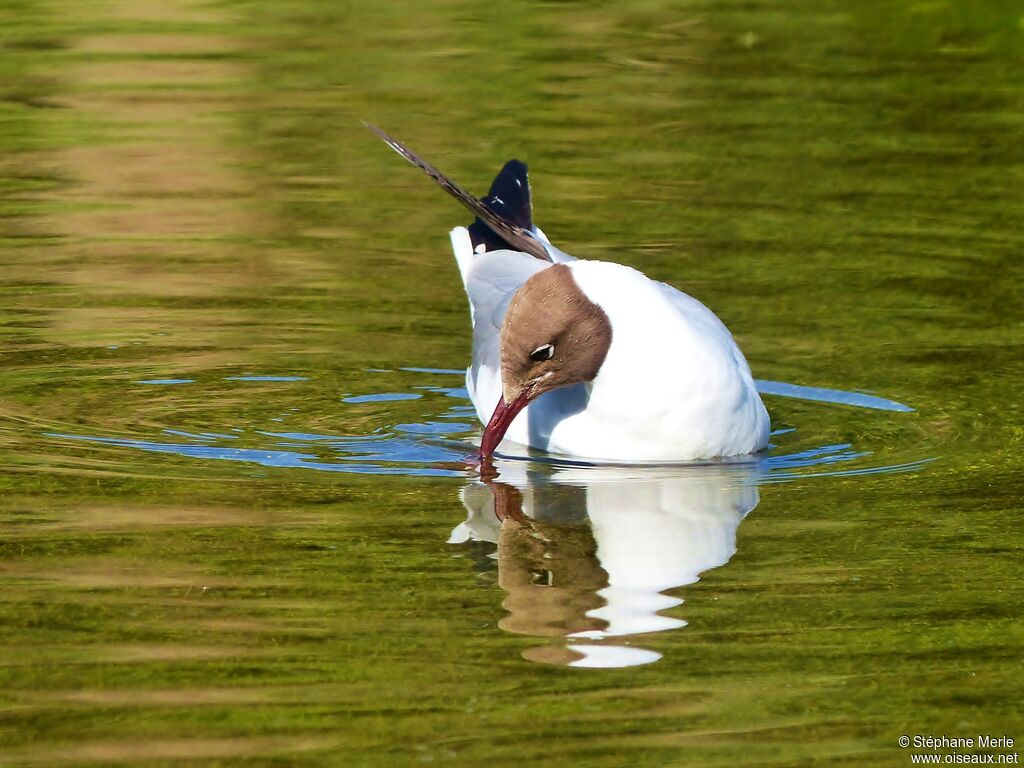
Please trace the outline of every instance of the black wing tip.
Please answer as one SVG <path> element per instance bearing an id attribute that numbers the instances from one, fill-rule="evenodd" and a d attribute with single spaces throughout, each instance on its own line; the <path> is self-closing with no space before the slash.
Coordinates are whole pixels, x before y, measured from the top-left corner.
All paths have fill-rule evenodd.
<path id="1" fill-rule="evenodd" d="M 431 164 L 422 158 L 401 142 L 370 122 L 361 119 L 362 124 L 408 161 L 422 170 L 444 189 L 478 216 L 469 228 L 474 251 L 483 243 L 485 250 L 507 249 L 524 252 L 544 261 L 552 260 L 544 245 L 534 232 L 526 163 L 514 159 L 507 162 L 492 183 L 490 193 L 486 198 L 478 199 L 470 195 Z"/>
<path id="2" fill-rule="evenodd" d="M 526 163 L 515 158 L 512 158 L 505 163 L 498 175 L 499 177 L 507 173 L 517 175 L 515 176 L 520 177 L 525 181 L 527 176 L 528 168 Z"/>
<path id="3" fill-rule="evenodd" d="M 482 247 L 482 252 L 489 252 L 499 250 L 517 250 L 478 217 L 467 227 L 472 246 L 474 252 L 480 252 Z"/>
<path id="4" fill-rule="evenodd" d="M 493 180 L 487 196 L 481 199 L 481 203 L 490 211 L 501 219 L 508 221 L 525 230 L 533 232 L 531 192 L 530 191 L 527 164 L 517 159 L 509 159 Z M 468 229 L 474 250 L 483 245 L 485 251 L 505 249 L 515 250 L 501 235 L 477 217 Z"/>

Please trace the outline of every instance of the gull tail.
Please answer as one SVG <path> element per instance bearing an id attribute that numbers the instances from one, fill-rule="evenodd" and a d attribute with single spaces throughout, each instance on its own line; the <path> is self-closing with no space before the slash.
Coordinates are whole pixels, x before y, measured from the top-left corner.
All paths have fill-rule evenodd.
<path id="1" fill-rule="evenodd" d="M 490 195 L 482 201 L 478 200 L 402 143 L 370 123 L 363 121 L 364 125 L 408 161 L 422 170 L 445 190 L 476 215 L 477 219 L 470 228 L 476 227 L 477 234 L 471 236 L 474 249 L 480 242 L 489 250 L 493 249 L 489 243 L 495 243 L 497 248 L 505 247 L 524 252 L 544 261 L 552 261 L 544 242 L 533 230 L 529 189 L 525 164 L 515 160 L 506 164 L 492 185 Z"/>

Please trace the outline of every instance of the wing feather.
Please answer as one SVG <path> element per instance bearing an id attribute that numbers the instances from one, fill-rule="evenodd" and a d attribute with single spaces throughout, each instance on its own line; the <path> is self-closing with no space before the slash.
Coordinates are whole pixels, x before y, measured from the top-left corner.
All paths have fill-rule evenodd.
<path id="1" fill-rule="evenodd" d="M 363 120 L 363 124 L 405 159 L 422 170 L 446 191 L 491 227 L 514 248 L 546 262 L 552 261 L 543 243 L 529 230 L 519 226 L 497 215 L 431 164 L 402 143 L 379 128 Z"/>

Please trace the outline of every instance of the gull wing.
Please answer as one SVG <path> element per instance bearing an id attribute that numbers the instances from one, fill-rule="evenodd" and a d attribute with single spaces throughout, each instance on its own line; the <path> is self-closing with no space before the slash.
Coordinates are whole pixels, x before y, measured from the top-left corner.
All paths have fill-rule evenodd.
<path id="1" fill-rule="evenodd" d="M 462 188 L 430 163 L 418 155 L 401 142 L 374 125 L 364 121 L 364 125 L 404 158 L 422 170 L 444 189 L 482 220 L 507 243 L 515 249 L 531 255 L 537 259 L 550 263 L 551 259 L 545 246 L 535 233 L 501 217 Z"/>

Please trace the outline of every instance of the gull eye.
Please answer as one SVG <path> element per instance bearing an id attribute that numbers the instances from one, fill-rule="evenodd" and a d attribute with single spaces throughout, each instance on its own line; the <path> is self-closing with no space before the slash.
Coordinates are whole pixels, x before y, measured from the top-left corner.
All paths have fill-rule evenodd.
<path id="1" fill-rule="evenodd" d="M 532 351 L 529 356 L 532 361 L 539 362 L 548 360 L 552 358 L 554 354 L 554 344 L 545 344 Z"/>

